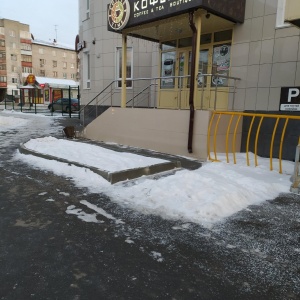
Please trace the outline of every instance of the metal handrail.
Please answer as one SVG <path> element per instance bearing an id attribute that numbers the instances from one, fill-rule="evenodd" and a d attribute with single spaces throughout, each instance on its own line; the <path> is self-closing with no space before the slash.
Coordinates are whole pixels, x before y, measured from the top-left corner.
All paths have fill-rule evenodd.
<path id="1" fill-rule="evenodd" d="M 155 85 L 155 87 L 160 83 L 157 83 L 158 80 L 173 79 L 174 81 L 173 85 L 176 86 L 176 91 L 179 92 L 184 88 L 182 84 L 184 82 L 183 80 L 192 77 L 189 75 L 185 75 L 181 76 L 165 76 L 151 77 L 131 78 L 126 80 L 132 83 L 131 87 L 132 91 L 132 98 L 125 103 L 127 104 L 132 101 L 132 108 L 134 105 L 141 104 L 141 101 L 145 101 L 145 99 L 137 102 L 139 103 L 134 103 L 134 99 L 135 99 L 148 89 Z M 80 115 L 83 111 L 83 124 L 84 122 L 84 114 L 85 116 L 87 106 L 91 106 L 92 102 L 96 101 L 95 106 L 95 112 L 96 118 L 98 115 L 98 107 L 104 103 L 110 96 L 111 100 L 110 106 L 112 106 L 113 97 L 115 89 L 113 86 L 116 83 L 120 81 L 120 79 L 111 82 L 100 92 L 95 96 L 86 104 L 80 108 L 79 113 Z M 240 78 L 225 75 L 217 73 L 211 73 L 201 74 L 199 71 L 198 76 L 205 77 L 209 77 L 222 78 L 230 80 L 234 80 L 233 100 L 232 105 L 232 110 L 233 110 L 235 98 L 236 80 L 240 80 Z M 151 83 L 145 87 L 141 86 L 142 90 L 135 95 L 134 94 L 135 88 L 133 83 L 138 81 L 151 81 Z M 201 104 L 200 109 L 203 109 L 203 104 L 204 90 L 205 84 L 196 87 L 200 90 L 202 87 Z M 216 90 L 215 95 L 214 110 L 216 110 L 217 96 L 217 89 L 221 86 L 217 84 L 211 88 Z M 151 89 L 151 94 L 148 100 L 148 108 L 150 101 L 150 97 L 152 98 L 153 94 L 156 96 L 157 90 L 155 88 L 153 92 Z M 105 96 L 106 99 L 98 98 L 106 92 L 107 92 L 109 96 Z M 86 116 L 91 117 L 93 113 L 91 110 Z M 226 85 L 226 88 L 233 88 L 233 86 Z M 182 104 L 178 103 L 179 110 Z M 130 89 L 126 92 L 130 93 Z M 230 90 L 227 92 L 232 93 Z"/>
<path id="2" fill-rule="evenodd" d="M 132 101 L 137 97 L 142 94 L 142 93 L 148 89 L 152 86 L 156 86 L 159 84 L 155 83 L 151 83 L 151 84 L 147 86 L 147 87 L 142 90 L 137 94 L 131 98 L 131 99 L 126 102 L 126 104 L 127 104 Z"/>
<path id="3" fill-rule="evenodd" d="M 115 80 L 113 81 L 108 85 L 100 92 L 91 100 L 86 104 L 85 103 L 84 107 L 79 110 L 79 113 L 83 111 L 81 110 L 84 110 L 85 107 L 90 104 L 103 93 L 114 83 L 119 81 L 121 80 Z"/>

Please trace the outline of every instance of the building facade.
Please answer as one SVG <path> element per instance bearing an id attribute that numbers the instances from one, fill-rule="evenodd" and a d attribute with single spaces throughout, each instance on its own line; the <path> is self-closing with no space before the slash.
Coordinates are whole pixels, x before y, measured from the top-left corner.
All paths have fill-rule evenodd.
<path id="1" fill-rule="evenodd" d="M 20 23 L 21 22 L 5 19 L 0 19 L 0 102 L 6 97 L 15 97 L 18 103 L 20 95 L 20 87 L 25 83 L 29 73 L 39 77 L 56 79 L 60 79 L 62 85 L 69 80 L 76 83 L 78 75 L 77 55 L 75 51 L 75 47 L 64 45 L 54 42 L 47 42 L 34 39 L 31 34 L 29 25 Z M 44 100 L 39 101 L 43 104 Z M 53 81 L 48 80 L 50 84 Z"/>
<path id="2" fill-rule="evenodd" d="M 52 42 L 47 42 L 39 40 L 32 40 L 32 60 L 33 74 L 40 77 L 56 78 L 65 79 L 71 79 L 76 81 L 77 75 L 77 55 L 74 48 L 66 45 L 63 45 L 54 41 Z"/>
<path id="3" fill-rule="evenodd" d="M 204 150 L 199 145 L 202 136 L 206 136 L 210 111 L 250 111 L 272 113 L 297 113 L 300 109 L 300 28 L 284 21 L 289 20 L 286 11 L 293 12 L 297 11 L 294 5 L 300 5 L 294 0 L 250 0 L 238 1 L 234 0 L 222 1 L 193 0 L 185 1 L 151 0 L 137 1 L 133 0 L 111 1 L 80 0 L 79 43 L 81 82 L 83 103 L 88 103 L 109 85 L 116 87 L 106 101 L 107 105 L 120 106 L 124 110 L 117 110 L 124 123 L 114 126 L 116 119 L 106 113 L 86 127 L 86 135 L 97 139 L 128 143 L 138 146 L 151 146 L 155 149 L 174 153 L 187 154 L 186 146 L 179 146 L 192 135 L 186 124 L 195 119 L 204 129 L 198 133 L 199 137 L 193 152 L 198 158 Z M 136 107 L 135 98 L 146 89 L 150 95 L 151 105 L 162 110 L 155 115 L 161 114 L 161 120 L 168 120 L 167 124 L 158 120 L 154 125 L 149 121 L 145 131 L 138 136 L 138 128 L 130 123 L 141 119 L 133 115 L 133 110 L 126 112 L 126 107 Z M 152 79 L 136 90 L 135 86 L 146 77 Z M 167 134 L 175 136 L 178 141 L 176 146 L 168 139 Z M 97 128 L 107 126 L 115 131 L 100 132 Z M 292 16 L 292 23 L 297 25 L 300 15 Z M 160 143 L 169 143 L 168 147 L 152 146 Z M 180 120 L 185 120 L 179 127 L 174 123 Z M 142 119 L 146 124 L 148 110 Z M 151 138 L 151 133 L 161 138 Z M 136 114 L 140 115 L 144 113 L 140 109 Z M 184 130 L 183 137 L 177 134 Z M 148 136 L 142 144 L 143 136 Z M 156 117 L 151 113 L 150 119 Z M 126 127 L 131 130 L 122 131 Z M 147 106 L 144 101 L 141 106 Z M 200 120 L 206 120 L 203 125 Z"/>
<path id="4" fill-rule="evenodd" d="M 3 100 L 6 94 L 13 95 L 18 98 L 19 94 L 19 85 L 22 84 L 22 75 L 24 72 L 28 73 L 32 73 L 32 45 L 29 25 L 23 24 L 15 21 L 4 19 L 0 19 L 0 101 Z"/>

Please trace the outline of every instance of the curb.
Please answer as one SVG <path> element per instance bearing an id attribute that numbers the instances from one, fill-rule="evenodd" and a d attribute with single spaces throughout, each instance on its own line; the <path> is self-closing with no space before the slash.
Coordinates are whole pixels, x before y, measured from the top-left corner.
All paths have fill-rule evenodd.
<path id="1" fill-rule="evenodd" d="M 53 156 L 40 153 L 29 149 L 25 147 L 24 143 L 21 143 L 19 149 L 20 153 L 27 155 L 33 155 L 44 159 L 53 160 L 65 163 L 69 165 L 72 165 L 89 169 L 93 172 L 101 176 L 109 182 L 113 184 L 123 181 L 130 180 L 138 178 L 142 176 L 147 176 L 157 174 L 162 172 L 181 169 L 181 165 L 180 161 L 171 162 L 171 161 L 164 163 L 138 168 L 115 172 L 109 172 L 101 170 L 100 169 L 73 161 L 60 158 Z"/>

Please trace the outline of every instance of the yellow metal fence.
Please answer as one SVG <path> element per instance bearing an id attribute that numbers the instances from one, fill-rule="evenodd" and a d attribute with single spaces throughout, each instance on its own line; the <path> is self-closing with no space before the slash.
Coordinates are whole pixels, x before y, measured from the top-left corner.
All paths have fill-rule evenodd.
<path id="1" fill-rule="evenodd" d="M 268 114 L 240 112 L 227 112 L 214 111 L 211 118 L 208 129 L 208 138 L 207 145 L 208 159 L 212 161 L 218 161 L 217 152 L 217 144 L 219 131 L 225 129 L 220 127 L 221 120 L 226 116 L 227 129 L 225 135 L 225 150 L 227 163 L 229 163 L 229 149 L 230 145 L 234 164 L 236 164 L 236 154 L 241 149 L 236 149 L 237 139 L 238 132 L 240 134 L 242 133 L 237 131 L 241 126 L 241 122 L 243 121 L 243 117 L 250 117 L 251 120 L 247 136 L 245 148 L 247 165 L 250 166 L 249 152 L 250 142 L 250 138 L 252 131 L 255 136 L 255 140 L 252 146 L 254 149 L 254 156 L 255 166 L 258 166 L 258 149 L 259 137 L 262 124 L 265 119 L 270 118 L 274 119 L 275 122 L 269 147 L 270 170 L 273 171 L 273 163 L 274 147 L 275 135 L 279 133 L 280 134 L 279 152 L 278 156 L 279 162 L 279 173 L 282 173 L 282 153 L 286 131 L 289 120 L 300 120 L 300 116 L 290 115 Z M 278 129 L 279 120 L 283 120 L 283 127 L 281 133 L 281 135 Z M 256 133 L 253 129 L 254 120 L 258 120 L 258 125 L 255 129 Z M 222 127 L 224 127 L 224 123 L 222 123 Z M 230 144 L 230 138 L 231 136 L 231 145 Z M 213 152 L 214 157 L 211 156 Z"/>

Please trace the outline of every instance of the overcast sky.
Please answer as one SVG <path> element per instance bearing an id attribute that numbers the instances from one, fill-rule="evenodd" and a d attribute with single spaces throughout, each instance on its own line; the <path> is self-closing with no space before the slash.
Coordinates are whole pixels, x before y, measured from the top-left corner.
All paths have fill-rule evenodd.
<path id="1" fill-rule="evenodd" d="M 57 37 L 58 43 L 67 44 L 71 46 L 75 45 L 75 39 L 78 32 L 78 0 L 53 0 L 49 1 L 23 0 L 0 0 L 0 18 L 11 19 L 26 24 L 30 25 L 30 30 L 35 39 L 40 39 L 46 41 L 53 40 Z"/>

